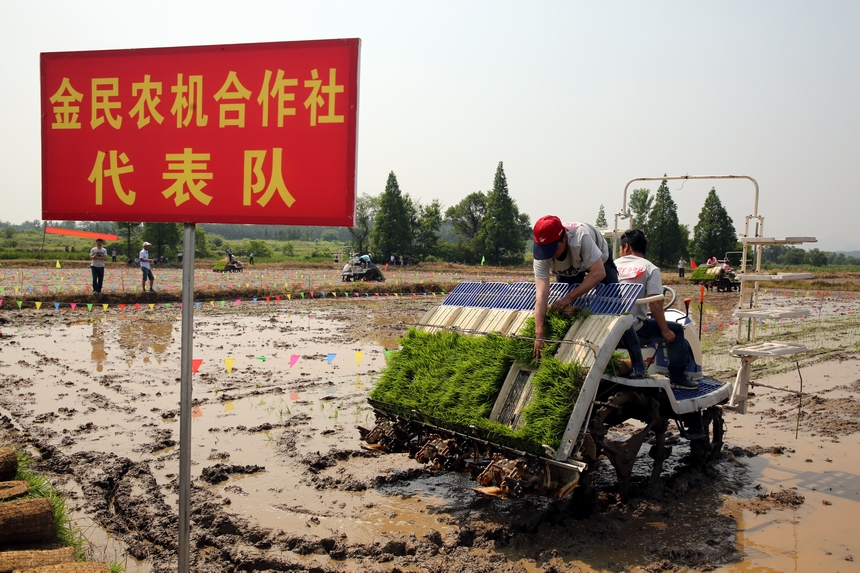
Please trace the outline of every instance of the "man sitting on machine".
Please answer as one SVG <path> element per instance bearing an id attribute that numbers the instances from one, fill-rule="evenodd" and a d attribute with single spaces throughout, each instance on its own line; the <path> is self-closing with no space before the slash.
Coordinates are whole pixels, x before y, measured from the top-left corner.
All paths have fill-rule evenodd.
<path id="1" fill-rule="evenodd" d="M 648 304 L 651 315 L 647 316 L 644 304 L 633 306 L 631 313 L 637 321 L 634 327 L 639 337 L 649 338 L 660 336 L 664 339 L 668 353 L 668 370 L 671 387 L 679 389 L 698 389 L 698 383 L 686 377 L 687 355 L 683 326 L 674 321 L 668 322 L 665 317 L 662 299 Z M 660 295 L 663 291 L 660 269 L 644 258 L 647 246 L 647 239 L 641 230 L 633 229 L 625 232 L 620 239 L 620 251 L 621 257 L 615 260 L 620 283 L 643 284 L 642 296 Z M 640 353 L 631 352 L 633 372 L 643 372 L 645 368 Z"/>

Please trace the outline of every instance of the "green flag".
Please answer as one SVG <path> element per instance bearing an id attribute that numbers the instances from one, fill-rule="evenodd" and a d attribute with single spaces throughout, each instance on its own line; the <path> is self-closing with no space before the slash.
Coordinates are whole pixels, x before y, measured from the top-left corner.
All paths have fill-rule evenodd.
<path id="1" fill-rule="evenodd" d="M 485 262 L 485 258 L 482 254 L 481 266 L 483 266 Z"/>

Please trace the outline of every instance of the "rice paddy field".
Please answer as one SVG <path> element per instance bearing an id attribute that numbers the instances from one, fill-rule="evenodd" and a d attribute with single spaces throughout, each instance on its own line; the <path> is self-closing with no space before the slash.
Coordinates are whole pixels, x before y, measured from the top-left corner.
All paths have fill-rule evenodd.
<path id="1" fill-rule="evenodd" d="M 402 454 L 381 455 L 362 448 L 357 427 L 374 423 L 367 399 L 407 374 L 398 371 L 396 352 L 414 324 L 459 280 L 528 280 L 528 272 L 511 273 L 500 269 L 425 268 L 388 269 L 385 284 L 341 284 L 336 266 L 301 268 L 260 267 L 253 272 L 228 276 L 198 267 L 195 278 L 193 407 L 192 414 L 192 563 L 194 571 L 438 572 L 677 571 L 852 571 L 860 554 L 854 525 L 860 504 L 860 300 L 850 277 L 829 283 L 761 287 L 761 305 L 808 308 L 807 317 L 739 323 L 731 314 L 738 304 L 737 293 L 707 293 L 700 308 L 698 286 L 676 285 L 680 301 L 691 297 L 690 314 L 700 326 L 706 374 L 732 381 L 738 365 L 728 352 L 754 326 L 757 340 L 793 341 L 811 349 L 787 359 L 758 359 L 753 365 L 753 380 L 772 387 L 804 391 L 804 396 L 754 386 L 748 415 L 727 412 L 723 456 L 707 474 L 683 470 L 684 443 L 675 432 L 661 492 L 621 502 L 613 492 L 613 473 L 606 463 L 594 478 L 600 493 L 597 509 L 586 515 L 568 499 L 493 500 L 477 495 L 467 477 L 422 466 Z M 158 290 L 150 295 L 134 290 L 138 277 L 134 268 L 109 267 L 102 298 L 89 293 L 88 268 L 0 266 L 0 443 L 29 452 L 34 464 L 64 495 L 93 557 L 121 563 L 129 573 L 176 571 L 181 276 L 179 269 L 156 269 Z M 446 349 L 427 346 L 428 360 L 476 357 L 475 364 L 452 359 L 449 369 L 468 385 L 470 369 L 487 366 L 480 353 L 516 352 L 512 349 L 458 347 L 453 339 L 438 340 Z M 462 393 L 417 398 L 437 405 L 466 406 L 471 398 Z M 636 468 L 645 476 L 650 468 L 646 442 Z"/>

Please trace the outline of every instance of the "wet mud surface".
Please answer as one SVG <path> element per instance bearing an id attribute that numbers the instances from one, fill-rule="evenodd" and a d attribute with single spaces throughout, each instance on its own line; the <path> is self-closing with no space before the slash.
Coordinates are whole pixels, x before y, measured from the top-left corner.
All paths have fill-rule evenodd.
<path id="1" fill-rule="evenodd" d="M 436 471 L 399 454 L 384 455 L 361 449 L 356 427 L 374 423 L 365 398 L 397 339 L 439 298 L 375 297 L 204 305 L 195 312 L 194 357 L 203 360 L 193 378 L 192 444 L 191 557 L 192 571 L 462 571 L 466 572 L 607 571 L 850 571 L 859 555 L 853 523 L 860 506 L 860 367 L 850 307 L 843 322 L 838 319 L 843 300 L 833 300 L 822 315 L 834 340 L 811 329 L 804 336 L 821 347 L 795 367 L 753 369 L 756 381 L 797 390 L 802 375 L 804 398 L 758 386 L 746 416 L 726 412 L 726 444 L 720 460 L 705 471 L 685 466 L 686 444 L 673 430 L 668 442 L 675 446 L 658 489 L 646 487 L 650 466 L 647 442 L 637 464 L 631 502 L 621 503 L 608 461 L 593 476 L 598 497 L 589 504 L 576 495 L 557 501 L 540 498 L 500 500 L 478 496 L 466 476 Z M 84 311 L 22 309 L 0 314 L 0 441 L 26 450 L 65 494 L 96 558 L 122 562 L 130 573 L 177 570 L 180 319 L 178 305 Z M 730 315 L 735 296 L 713 296 L 703 310 L 706 351 L 727 348 L 734 342 Z M 789 332 L 789 324 L 764 325 L 760 328 Z"/>

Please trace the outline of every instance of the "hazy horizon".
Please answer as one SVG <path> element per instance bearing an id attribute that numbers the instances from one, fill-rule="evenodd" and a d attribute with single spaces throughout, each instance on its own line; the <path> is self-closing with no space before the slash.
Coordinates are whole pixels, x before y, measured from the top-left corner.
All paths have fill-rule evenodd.
<path id="1" fill-rule="evenodd" d="M 18 3 L 5 7 L 0 68 L 6 89 L 0 91 L 1 220 L 16 223 L 41 218 L 39 53 L 46 52 L 361 37 L 357 194 L 379 195 L 391 170 L 403 191 L 424 204 L 438 198 L 446 209 L 474 191 L 490 191 L 498 162 L 503 161 L 511 196 L 532 221 L 550 212 L 566 220 L 595 221 L 602 203 L 609 223 L 621 208 L 623 187 L 631 178 L 667 175 L 750 175 L 762 188 L 758 207 L 768 236 L 816 236 L 819 242 L 799 246 L 830 251 L 860 251 L 860 238 L 852 218 L 860 203 L 852 189 L 851 161 L 860 149 L 860 107 L 856 102 L 860 73 L 853 56 L 860 52 L 860 4 L 853 2 L 729 2 L 716 5 L 675 2 L 650 3 L 490 2 L 417 4 L 393 2 L 207 2 L 127 4 L 85 0 L 74 5 Z M 669 185 L 682 223 L 694 227 L 708 191 L 713 185 L 739 231 L 753 207 L 752 184 L 740 181 L 671 181 Z"/>

